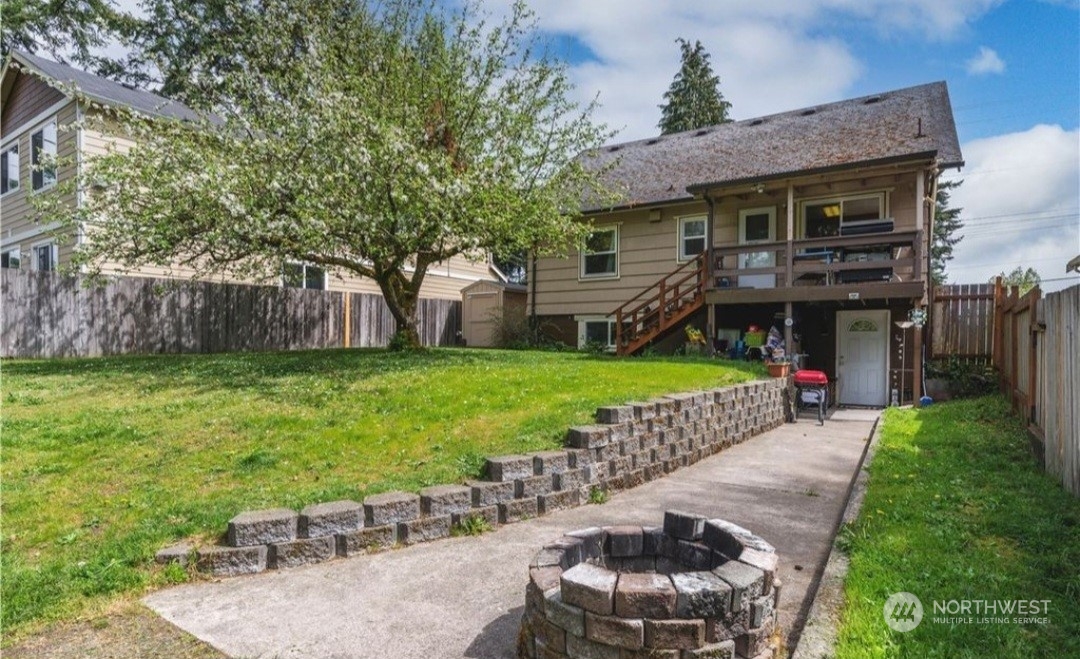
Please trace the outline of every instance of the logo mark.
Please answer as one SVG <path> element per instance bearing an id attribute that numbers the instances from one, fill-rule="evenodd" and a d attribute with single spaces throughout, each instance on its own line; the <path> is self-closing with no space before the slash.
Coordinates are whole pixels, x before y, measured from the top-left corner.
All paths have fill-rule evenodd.
<path id="1" fill-rule="evenodd" d="M 900 592 L 892 595 L 887 599 L 883 608 L 883 613 L 886 624 L 896 632 L 907 632 L 916 628 L 920 623 L 923 617 L 923 607 L 918 597 L 908 592 Z"/>

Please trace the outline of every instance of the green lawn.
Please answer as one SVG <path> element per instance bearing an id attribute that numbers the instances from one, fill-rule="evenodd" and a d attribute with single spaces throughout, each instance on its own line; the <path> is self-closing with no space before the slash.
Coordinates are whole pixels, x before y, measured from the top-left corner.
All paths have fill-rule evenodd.
<path id="1" fill-rule="evenodd" d="M 55 619 L 69 619 L 121 596 L 187 577 L 179 569 L 155 569 L 151 558 L 160 547 L 182 537 L 217 537 L 230 517 L 243 510 L 283 506 L 297 509 L 311 503 L 453 482 L 478 475 L 484 456 L 559 447 L 567 426 L 587 422 L 597 406 L 751 379 L 761 374 L 744 365 L 683 359 L 646 358 L 625 360 L 574 353 L 438 350 L 412 355 L 363 350 L 290 353 L 143 357 L 2 363 L 2 381 L 2 621 L 6 636 Z"/>
<path id="2" fill-rule="evenodd" d="M 999 397 L 939 403 L 921 411 L 892 409 L 886 412 L 880 446 L 871 466 L 869 487 L 859 520 L 840 534 L 841 547 L 850 553 L 851 565 L 846 584 L 846 602 L 836 655 L 839 659 L 893 657 L 927 658 L 1040 657 L 1080 657 L 1080 502 L 1039 471 L 1032 457 L 1024 428 Z M 934 600 L 1049 600 L 1049 624 L 1012 624 L 935 623 L 933 617 L 1014 618 L 1018 616 L 934 613 Z M 889 595 L 903 590 L 919 596 L 925 612 L 920 626 L 906 633 L 892 631 L 886 626 L 882 610 Z"/>

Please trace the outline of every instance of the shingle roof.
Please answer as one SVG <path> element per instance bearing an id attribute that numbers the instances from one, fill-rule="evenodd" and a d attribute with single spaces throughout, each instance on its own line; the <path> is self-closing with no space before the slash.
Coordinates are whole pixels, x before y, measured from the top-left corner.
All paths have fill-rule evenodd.
<path id="1" fill-rule="evenodd" d="M 605 182 L 622 195 L 615 207 L 638 206 L 691 199 L 706 188 L 787 177 L 796 174 L 919 157 L 935 158 L 944 167 L 960 167 L 963 163 L 946 83 L 938 82 L 702 129 L 608 146 L 582 156 L 587 167 L 612 167 L 604 175 Z M 583 210 L 599 210 L 597 202 L 585 200 Z"/>
<path id="2" fill-rule="evenodd" d="M 12 54 L 13 61 L 63 85 L 74 85 L 78 93 L 90 99 L 107 105 L 127 107 L 142 113 L 184 120 L 197 120 L 200 116 L 183 104 L 157 95 L 145 90 L 131 88 L 114 81 L 76 69 L 70 66 L 15 50 Z"/>

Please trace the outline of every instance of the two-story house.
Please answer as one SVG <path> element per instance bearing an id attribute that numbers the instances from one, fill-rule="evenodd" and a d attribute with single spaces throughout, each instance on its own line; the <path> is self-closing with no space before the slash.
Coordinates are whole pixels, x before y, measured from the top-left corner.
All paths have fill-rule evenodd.
<path id="1" fill-rule="evenodd" d="M 825 371 L 836 381 L 840 404 L 886 405 L 891 388 L 913 391 L 919 332 L 906 326 L 911 310 L 925 308 L 929 291 L 929 247 L 938 177 L 944 169 L 961 167 L 962 160 L 946 84 L 939 82 L 773 115 L 610 146 L 582 156 L 590 166 L 606 168 L 606 183 L 622 197 L 612 208 L 585 202 L 583 210 L 594 232 L 570 258 L 540 258 L 531 277 L 529 307 L 538 321 L 565 342 L 578 345 L 599 341 L 620 354 L 633 354 L 651 345 L 668 350 L 685 339 L 682 329 L 689 323 L 703 330 L 715 349 L 737 356 L 747 355 L 747 331 L 751 326 L 783 332 L 788 353 L 803 355 L 803 366 Z"/>
<path id="2" fill-rule="evenodd" d="M 68 261 L 77 242 L 86 238 L 83 230 L 70 240 L 58 242 L 53 236 L 56 226 L 37 224 L 31 200 L 33 195 L 54 194 L 69 186 L 57 185 L 79 174 L 84 167 L 92 167 L 94 157 L 112 148 L 131 148 L 132 142 L 123 135 L 99 128 L 109 122 L 85 122 L 91 114 L 107 114 L 111 108 L 122 107 L 149 115 L 178 120 L 194 120 L 197 114 L 183 104 L 39 57 L 15 51 L 4 65 L 0 89 L 0 255 L 2 267 L 52 271 Z M 461 299 L 462 289 L 478 281 L 503 278 L 487 258 L 476 261 L 458 257 L 431 267 L 421 290 L 421 298 Z M 305 263 L 284 263 L 281 274 L 271 281 L 281 285 L 379 294 L 376 282 L 349 273 L 328 271 Z M 190 276 L 191 271 L 147 267 L 130 274 L 145 276 Z M 71 204 L 81 203 L 85 189 L 67 193 Z M 43 168 L 52 158 L 57 157 L 60 167 Z M 108 264 L 103 264 L 104 273 L 117 271 Z"/>

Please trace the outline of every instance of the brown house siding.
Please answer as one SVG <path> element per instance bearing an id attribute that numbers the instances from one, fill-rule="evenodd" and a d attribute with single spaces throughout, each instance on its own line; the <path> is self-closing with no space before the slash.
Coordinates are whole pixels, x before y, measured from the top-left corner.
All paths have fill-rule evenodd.
<path id="1" fill-rule="evenodd" d="M 12 131 L 20 128 L 25 123 L 50 107 L 64 99 L 64 94 L 35 77 L 24 73 L 19 73 L 15 78 L 11 91 L 0 115 L 0 132 L 5 138 Z"/>

